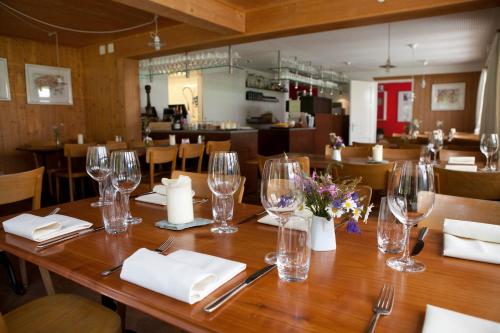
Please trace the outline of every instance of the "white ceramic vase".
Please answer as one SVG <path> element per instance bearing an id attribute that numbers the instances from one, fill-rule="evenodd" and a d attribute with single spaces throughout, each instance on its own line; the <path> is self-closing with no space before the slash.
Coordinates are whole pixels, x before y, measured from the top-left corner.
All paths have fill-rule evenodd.
<path id="1" fill-rule="evenodd" d="M 333 219 L 329 220 L 323 217 L 315 216 L 312 217 L 311 234 L 311 249 L 315 251 L 332 251 L 336 249 L 336 240 Z"/>
<path id="2" fill-rule="evenodd" d="M 341 161 L 341 150 L 339 149 L 333 149 L 332 152 L 332 160 L 339 161 Z"/>

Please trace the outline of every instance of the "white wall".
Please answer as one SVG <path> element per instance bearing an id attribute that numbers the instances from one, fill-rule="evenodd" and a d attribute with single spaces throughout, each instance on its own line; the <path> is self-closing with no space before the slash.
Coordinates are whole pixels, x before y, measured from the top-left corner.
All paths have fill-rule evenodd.
<path id="1" fill-rule="evenodd" d="M 147 103 L 147 99 L 145 89 L 145 85 L 151 85 L 151 91 L 150 95 L 151 101 L 151 105 L 155 107 L 157 111 L 160 118 L 163 116 L 163 109 L 168 106 L 168 83 L 166 75 L 158 75 L 153 77 L 153 81 L 150 82 L 149 78 L 140 78 L 140 102 L 141 110 L 145 110 L 144 109 Z"/>
<path id="2" fill-rule="evenodd" d="M 236 69 L 230 75 L 227 69 L 211 69 L 209 70 L 204 70 L 202 75 L 203 107 L 203 116 L 205 120 L 214 121 L 221 121 L 228 120 L 235 121 L 242 125 L 246 124 L 246 119 L 248 115 L 257 116 L 265 112 L 272 112 L 275 118 L 280 121 L 284 120 L 286 94 L 284 93 L 247 88 L 245 86 L 247 71 Z M 278 98 L 280 102 L 276 103 L 257 101 L 247 101 L 245 95 L 247 90 L 262 91 L 265 96 L 273 96 Z M 269 74 L 257 72 L 262 75 L 269 75 Z"/>
<path id="3" fill-rule="evenodd" d="M 201 102 L 202 98 L 199 87 L 201 86 L 201 75 L 197 72 L 193 72 L 187 78 L 183 75 L 169 75 L 168 80 L 168 104 L 184 104 L 191 116 L 192 121 L 199 121 L 199 115 L 202 114 Z M 194 97 L 198 96 L 198 106 L 194 105 L 192 99 Z M 191 92 L 187 88 L 189 88 Z M 191 94 L 192 91 L 193 96 Z"/>

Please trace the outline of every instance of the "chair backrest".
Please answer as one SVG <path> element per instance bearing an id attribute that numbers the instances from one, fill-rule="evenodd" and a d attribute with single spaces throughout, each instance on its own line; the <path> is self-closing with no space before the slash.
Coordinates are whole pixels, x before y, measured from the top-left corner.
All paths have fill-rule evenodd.
<path id="1" fill-rule="evenodd" d="M 438 184 L 439 193 L 456 196 L 488 200 L 500 200 L 500 172 L 470 172 L 451 170 L 435 166 L 434 171 L 438 176 L 439 186 Z"/>
<path id="2" fill-rule="evenodd" d="M 310 160 L 308 156 L 292 156 L 294 157 L 290 157 L 290 159 L 296 160 L 299 164 L 301 168 L 302 171 L 309 175 L 310 173 Z M 260 175 L 262 176 L 265 163 L 265 161 L 273 158 L 260 155 L 259 156 L 258 154 L 257 159 Z"/>
<path id="3" fill-rule="evenodd" d="M 339 164 L 335 165 L 336 171 L 338 176 L 343 177 L 361 177 L 362 179 L 360 184 L 370 186 L 374 190 L 386 190 L 387 188 L 388 177 L 393 167 L 393 163 L 381 164 L 358 164 L 342 163 L 341 165 Z"/>
<path id="4" fill-rule="evenodd" d="M 181 175 L 188 176 L 191 178 L 192 184 L 192 188 L 195 193 L 195 196 L 200 197 L 207 198 L 211 198 L 212 194 L 209 188 L 208 183 L 208 173 L 196 173 L 176 170 L 172 172 L 172 177 L 173 179 L 177 178 Z M 244 186 L 247 179 L 242 175 L 239 189 L 234 193 L 234 198 L 236 202 L 241 203 L 243 198 L 244 190 Z"/>
<path id="5" fill-rule="evenodd" d="M 73 166 L 72 159 L 75 158 L 85 158 L 87 154 L 88 146 L 89 148 L 90 144 L 65 144 L 64 147 L 64 155 L 67 159 L 67 165 L 69 178 L 72 179 L 73 170 Z"/>
<path id="6" fill-rule="evenodd" d="M 185 171 L 185 165 L 186 159 L 197 158 L 198 158 L 198 165 L 197 172 L 201 172 L 202 163 L 204 150 L 205 150 L 205 145 L 203 144 L 181 144 L 179 148 L 179 156 L 182 160 L 182 168 L 181 166 L 182 171 Z"/>
<path id="7" fill-rule="evenodd" d="M 7 328 L 4 321 L 2 314 L 0 312 L 0 333 L 8 333 Z"/>
<path id="8" fill-rule="evenodd" d="M 41 167 L 30 171 L 13 174 L 4 175 L 0 176 L 0 204 L 6 204 L 32 198 L 32 210 L 39 209 L 41 204 L 41 196 L 44 167 Z"/>
<path id="9" fill-rule="evenodd" d="M 224 141 L 208 141 L 206 144 L 206 154 L 209 155 L 212 153 L 219 151 L 230 151 L 231 145 L 231 140 L 228 140 Z"/>
<path id="10" fill-rule="evenodd" d="M 128 144 L 125 142 L 107 141 L 105 146 L 109 153 L 110 152 L 117 150 L 128 149 Z"/>
<path id="11" fill-rule="evenodd" d="M 371 148 L 365 146 L 363 147 L 346 147 L 342 148 L 341 153 L 342 157 L 362 157 L 366 158 L 371 155 Z"/>
<path id="12" fill-rule="evenodd" d="M 474 151 L 456 150 L 442 149 L 439 153 L 439 157 L 440 161 L 445 162 L 447 162 L 451 156 L 471 156 L 475 157 L 476 163 L 479 162 L 485 162 L 485 156 L 479 151 Z"/>
<path id="13" fill-rule="evenodd" d="M 358 194 L 360 202 L 364 208 L 368 207 L 370 205 L 372 194 L 372 189 L 370 186 L 364 185 L 358 185 L 355 189 L 355 190 Z"/>
<path id="14" fill-rule="evenodd" d="M 351 144 L 355 147 L 372 147 L 376 145 L 376 143 L 366 143 L 358 142 L 354 142 Z"/>
<path id="15" fill-rule="evenodd" d="M 149 167 L 150 172 L 149 176 L 150 180 L 150 187 L 152 191 L 154 184 L 155 168 L 155 164 L 171 163 L 171 173 L 175 170 L 176 166 L 176 162 L 178 149 L 175 145 L 171 147 L 149 147 L 146 152 L 146 162 L 150 164 L 150 169 Z"/>
<path id="16" fill-rule="evenodd" d="M 419 148 L 409 149 L 400 149 L 384 148 L 383 153 L 383 157 L 384 159 L 395 160 L 419 160 L 421 152 L 420 146 Z"/>

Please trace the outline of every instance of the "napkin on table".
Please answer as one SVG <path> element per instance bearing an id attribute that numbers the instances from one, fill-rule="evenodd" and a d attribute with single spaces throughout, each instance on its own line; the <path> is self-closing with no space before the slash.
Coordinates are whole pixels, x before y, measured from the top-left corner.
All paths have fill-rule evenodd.
<path id="1" fill-rule="evenodd" d="M 500 264 L 500 226 L 497 225 L 457 220 L 445 219 L 443 228 L 444 236 L 444 245 L 443 254 L 447 256 L 471 260 L 481 261 L 491 263 Z"/>
<path id="2" fill-rule="evenodd" d="M 476 164 L 475 163 L 475 157 L 473 156 L 450 156 L 448 159 L 448 163 L 451 164 L 472 165 Z"/>
<path id="3" fill-rule="evenodd" d="M 431 305 L 427 305 L 425 318 L 422 333 L 468 333 L 472 332 L 477 333 L 500 333 L 500 323 L 495 322 L 479 318 L 453 311 L 441 308 Z"/>
<path id="4" fill-rule="evenodd" d="M 48 216 L 42 217 L 30 214 L 21 214 L 3 222 L 3 227 L 5 232 L 17 235 L 38 242 L 43 241 L 62 235 L 76 231 L 86 229 L 91 227 L 92 223 L 64 215 L 54 214 Z"/>
<path id="5" fill-rule="evenodd" d="M 143 248 L 137 251 L 124 261 L 120 277 L 124 280 L 187 303 L 192 304 L 198 302 L 238 274 L 246 269 L 246 264 L 233 261 L 209 255 L 185 250 L 178 250 L 166 256 Z"/>
<path id="6" fill-rule="evenodd" d="M 290 228 L 295 229 L 302 230 L 304 226 L 303 227 L 300 219 L 294 219 L 295 215 L 299 216 L 303 218 L 312 218 L 312 212 L 306 209 L 298 211 L 296 211 L 290 218 L 290 222 L 291 222 L 295 223 Z M 260 223 L 278 227 L 278 222 L 276 218 L 270 215 L 265 215 L 265 216 L 261 218 L 256 222 Z"/>
<path id="7" fill-rule="evenodd" d="M 452 164 L 446 164 L 445 169 L 450 170 L 460 171 L 475 172 L 477 171 L 477 166 L 475 165 L 464 165 L 456 164 L 458 165 Z"/>
<path id="8" fill-rule="evenodd" d="M 166 178 L 162 178 L 162 185 L 158 184 L 153 187 L 153 193 L 149 193 L 136 197 L 135 200 L 137 201 L 149 203 L 166 206 L 167 204 L 167 200 L 166 196 L 167 192 L 167 184 L 171 183 L 173 180 Z M 192 196 L 194 196 L 196 192 L 192 191 Z"/>

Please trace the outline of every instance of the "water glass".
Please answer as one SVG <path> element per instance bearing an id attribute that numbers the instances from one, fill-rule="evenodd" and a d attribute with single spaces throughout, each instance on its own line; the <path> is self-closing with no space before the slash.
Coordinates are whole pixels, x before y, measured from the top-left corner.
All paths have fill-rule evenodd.
<path id="1" fill-rule="evenodd" d="M 430 136 L 429 141 L 429 147 L 432 152 L 433 152 L 434 158 L 434 164 L 439 164 L 437 160 L 437 156 L 439 152 L 442 148 L 444 143 L 444 136 L 442 130 L 438 129 L 439 130 L 433 130 Z"/>
<path id="2" fill-rule="evenodd" d="M 103 222 L 105 230 L 108 234 L 118 234 L 126 232 L 128 225 L 125 219 L 125 213 L 123 195 L 117 190 L 113 187 L 110 181 L 109 181 L 103 192 L 105 203 L 100 209 L 102 214 Z"/>
<path id="3" fill-rule="evenodd" d="M 491 161 L 494 154 L 498 151 L 499 147 L 499 141 L 498 134 L 482 134 L 480 142 L 480 149 L 482 153 L 486 156 L 486 166 L 481 171 L 495 171 L 497 167 L 493 167 Z"/>
<path id="4" fill-rule="evenodd" d="M 279 278 L 288 282 L 295 282 L 307 280 L 310 265 L 311 249 L 311 227 L 312 219 L 308 217 L 292 215 L 281 229 L 278 242 L 277 265 Z"/>
<path id="5" fill-rule="evenodd" d="M 233 217 L 234 205 L 234 196 L 218 196 L 212 193 L 212 212 L 215 225 L 211 230 L 212 232 L 217 233 L 233 233 L 239 230 L 236 226 L 231 226 L 230 223 Z"/>
<path id="6" fill-rule="evenodd" d="M 91 203 L 91 207 L 100 207 L 104 205 L 104 201 L 103 190 L 105 180 L 110 173 L 110 169 L 109 162 L 108 153 L 105 146 L 96 145 L 98 146 L 92 146 L 88 148 L 86 158 L 86 170 L 90 177 L 98 182 L 99 186 L 99 193 L 100 197 L 98 201 Z"/>
<path id="7" fill-rule="evenodd" d="M 377 228 L 377 233 L 378 249 L 383 253 L 391 253 L 393 254 L 402 252 L 404 245 L 404 233 L 403 226 L 395 217 L 390 210 L 387 201 L 387 197 L 382 197 L 379 209 L 378 223 Z"/>

